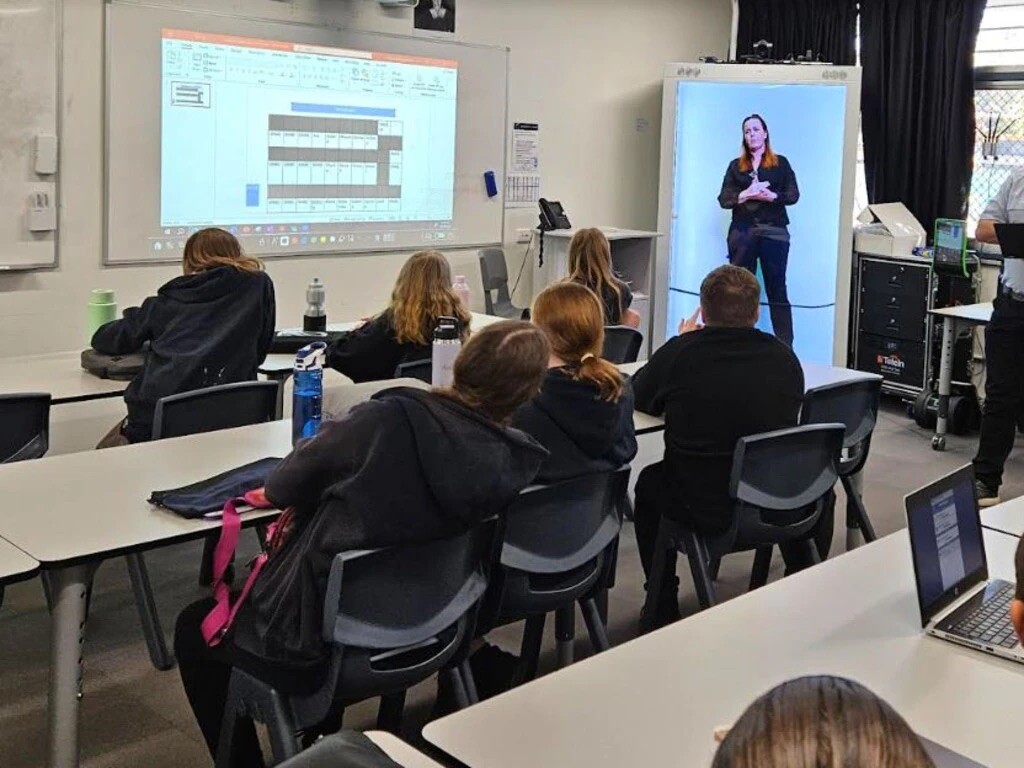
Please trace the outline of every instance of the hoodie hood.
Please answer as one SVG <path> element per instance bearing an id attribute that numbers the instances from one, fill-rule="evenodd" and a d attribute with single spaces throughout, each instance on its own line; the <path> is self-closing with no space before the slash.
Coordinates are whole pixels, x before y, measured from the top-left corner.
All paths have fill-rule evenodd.
<path id="1" fill-rule="evenodd" d="M 164 284 L 158 291 L 158 295 L 171 300 L 187 304 L 194 304 L 214 302 L 234 293 L 246 282 L 262 277 L 265 273 L 250 273 L 227 266 L 222 266 L 194 274 L 180 276 Z"/>
<path id="2" fill-rule="evenodd" d="M 594 459 L 606 456 L 622 438 L 620 423 L 624 409 L 632 416 L 632 389 L 627 384 L 619 401 L 609 402 L 601 399 L 596 388 L 588 383 L 576 381 L 562 368 L 551 368 L 547 373 L 540 393 L 532 402 L 587 456 Z"/>
<path id="3" fill-rule="evenodd" d="M 468 525 L 478 521 L 482 515 L 507 506 L 519 491 L 533 480 L 548 452 L 534 439 L 517 429 L 502 426 L 449 398 L 427 391 L 409 388 L 394 388 L 378 392 L 372 399 L 399 404 L 412 429 L 417 456 L 431 494 L 439 507 Z"/>

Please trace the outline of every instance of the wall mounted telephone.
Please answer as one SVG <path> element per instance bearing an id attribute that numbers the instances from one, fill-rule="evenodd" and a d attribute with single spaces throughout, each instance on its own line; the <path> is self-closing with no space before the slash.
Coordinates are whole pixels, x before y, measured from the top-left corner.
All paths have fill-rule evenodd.
<path id="1" fill-rule="evenodd" d="M 540 221 L 539 228 L 542 232 L 561 229 L 571 229 L 572 226 L 560 202 L 539 198 L 540 216 Z"/>

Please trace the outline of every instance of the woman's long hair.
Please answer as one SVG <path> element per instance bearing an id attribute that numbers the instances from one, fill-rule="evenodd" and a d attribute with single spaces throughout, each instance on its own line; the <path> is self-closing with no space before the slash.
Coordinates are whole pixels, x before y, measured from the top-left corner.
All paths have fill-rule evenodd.
<path id="1" fill-rule="evenodd" d="M 550 347 L 546 338 L 539 328 L 529 322 L 508 320 L 492 324 L 474 334 L 462 349 L 453 366 L 453 382 L 451 387 L 435 391 L 501 424 L 507 422 L 513 412 L 539 392 L 548 364 Z"/>
<path id="2" fill-rule="evenodd" d="M 405 262 L 399 274 L 394 287 L 389 308 L 396 339 L 399 343 L 430 344 L 439 317 L 446 316 L 456 317 L 460 325 L 460 338 L 464 343 L 468 337 L 471 317 L 468 308 L 463 307 L 458 295 L 453 292 L 450 267 L 444 255 L 436 251 L 422 251 L 414 254 Z"/>
<path id="3" fill-rule="evenodd" d="M 848 766 L 870 766 L 874 768 L 935 768 L 920 741 L 902 717 L 887 703 L 862 685 L 847 679 L 829 676 L 812 676 L 788 681 L 767 692 L 752 703 L 724 738 L 712 763 L 712 768 L 844 768 Z"/>
<path id="4" fill-rule="evenodd" d="M 591 290 L 602 299 L 606 294 L 606 289 L 612 291 L 617 298 L 620 317 L 623 311 L 621 291 L 614 278 L 611 257 L 611 248 L 606 236 L 597 227 L 578 230 L 570 242 L 568 258 L 568 280 L 582 284 Z"/>
<path id="5" fill-rule="evenodd" d="M 614 402 L 621 397 L 624 386 L 623 377 L 616 367 L 601 357 L 604 340 L 604 321 L 602 304 L 594 292 L 579 283 L 565 282 L 549 286 L 535 298 L 531 312 L 531 319 L 544 333 L 555 356 L 565 361 L 573 380 L 590 382 L 597 390 L 601 399 Z"/>
<path id="6" fill-rule="evenodd" d="M 240 271 L 254 273 L 263 270 L 262 262 L 244 253 L 239 242 L 231 233 L 219 228 L 206 228 L 193 233 L 186 242 L 183 253 L 183 271 L 187 276 L 222 266 L 229 266 Z"/>
<path id="7" fill-rule="evenodd" d="M 753 168 L 753 156 L 747 145 L 744 130 L 746 123 L 751 120 L 759 121 L 765 133 L 765 142 L 760 167 L 767 168 L 773 168 L 778 166 L 778 157 L 774 152 L 771 147 L 769 130 L 765 121 L 760 115 L 755 113 L 745 118 L 741 124 L 741 152 L 739 158 L 739 169 L 743 172 L 750 172 Z"/>

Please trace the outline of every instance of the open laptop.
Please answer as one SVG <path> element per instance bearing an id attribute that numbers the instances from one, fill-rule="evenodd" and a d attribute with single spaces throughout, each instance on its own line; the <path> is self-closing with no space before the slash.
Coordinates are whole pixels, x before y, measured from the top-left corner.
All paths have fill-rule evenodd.
<path id="1" fill-rule="evenodd" d="M 1004 258 L 1024 259 L 1024 223 L 1016 223 L 1010 224 L 996 223 L 994 226 L 1002 254 Z"/>
<path id="2" fill-rule="evenodd" d="M 1024 653 L 1009 618 L 1009 605 L 1015 593 L 1015 584 L 1002 580 L 989 580 L 978 505 L 974 493 L 974 471 L 970 464 L 905 497 L 905 501 L 917 591 L 923 628 L 927 634 L 1001 657 L 1024 663 Z"/>

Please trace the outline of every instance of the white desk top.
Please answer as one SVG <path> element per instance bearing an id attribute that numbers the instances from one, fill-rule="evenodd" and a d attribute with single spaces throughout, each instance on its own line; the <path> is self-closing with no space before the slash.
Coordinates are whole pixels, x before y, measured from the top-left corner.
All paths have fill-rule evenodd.
<path id="1" fill-rule="evenodd" d="M 272 456 L 285 457 L 291 450 L 291 421 L 280 421 L 259 425 L 97 451 L 89 451 L 0 466 L 0 498 L 4 499 L 3 513 L 0 517 L 0 534 L 46 566 L 85 560 L 197 537 L 205 530 L 219 527 L 220 521 L 188 520 L 147 503 L 151 492 L 185 485 L 253 461 Z M 250 513 L 250 519 L 275 513 Z"/>
<path id="2" fill-rule="evenodd" d="M 1024 497 L 1019 497 L 1004 502 L 1000 504 L 980 511 L 983 526 L 1018 538 L 1024 535 Z"/>
<path id="3" fill-rule="evenodd" d="M 29 577 L 37 572 L 39 568 L 39 563 L 6 540 L 0 539 L 0 585 L 12 581 L 18 581 Z"/>
<path id="4" fill-rule="evenodd" d="M 880 379 L 881 377 L 876 374 L 845 368 L 809 363 L 801 363 L 805 379 L 805 389 L 809 390 L 818 387 L 850 381 L 859 381 L 869 379 Z M 624 364 L 618 366 L 621 371 L 632 376 L 636 374 L 647 362 L 646 361 Z"/>
<path id="5" fill-rule="evenodd" d="M 120 397 L 128 386 L 128 381 L 116 381 L 97 378 L 81 369 L 79 351 L 43 355 L 5 358 L 0 359 L 0 393 L 50 392 L 55 404 L 95 399 Z"/>
<path id="6" fill-rule="evenodd" d="M 733 722 L 758 695 L 784 680 L 807 674 L 837 674 L 860 681 L 890 702 L 919 734 L 991 767 L 1019 765 L 1024 749 L 1024 729 L 1020 729 L 1024 666 L 921 635 L 908 540 L 904 531 L 579 663 L 424 727 L 425 738 L 472 768 L 541 768 L 574 765 L 614 768 L 625 765 L 708 766 L 714 752 L 713 729 Z M 985 532 L 990 567 L 995 576 L 1012 578 L 1014 539 L 1001 534 Z"/>
<path id="7" fill-rule="evenodd" d="M 617 240 L 642 238 L 647 239 L 661 237 L 661 233 L 653 231 L 636 230 L 610 227 L 598 227 L 609 241 Z M 569 239 L 573 237 L 577 232 L 579 228 L 572 228 L 570 229 L 551 230 L 543 232 L 545 237 L 551 237 Z"/>
<path id="8" fill-rule="evenodd" d="M 939 309 L 929 310 L 930 314 L 942 317 L 950 317 L 978 324 L 986 324 L 991 320 L 991 316 L 993 312 L 993 304 L 990 302 L 967 305 L 963 305 Z"/>
<path id="9" fill-rule="evenodd" d="M 381 731 L 371 731 L 364 734 L 393 760 L 405 768 L 442 768 L 440 764 L 432 760 L 390 733 Z"/>

